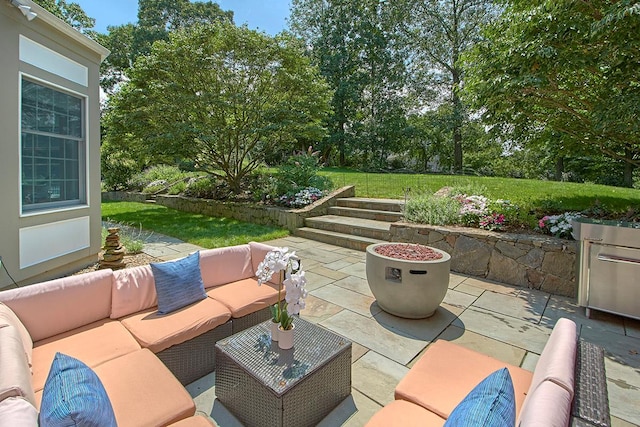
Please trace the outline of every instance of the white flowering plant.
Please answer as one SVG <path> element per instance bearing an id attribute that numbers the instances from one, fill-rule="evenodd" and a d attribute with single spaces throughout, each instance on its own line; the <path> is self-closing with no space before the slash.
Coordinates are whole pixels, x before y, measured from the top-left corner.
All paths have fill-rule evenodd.
<path id="1" fill-rule="evenodd" d="M 583 216 L 581 213 L 575 212 L 567 212 L 557 215 L 549 215 L 545 216 L 538 221 L 538 229 L 543 232 L 547 233 L 559 238 L 570 238 L 572 230 L 572 221 Z"/>
<path id="2" fill-rule="evenodd" d="M 301 267 L 301 263 L 294 251 L 290 251 L 286 246 L 280 248 L 276 248 L 267 253 L 263 261 L 258 265 L 256 273 L 259 286 L 270 280 L 274 274 L 280 274 L 284 276 L 284 281 L 281 276 L 278 281 L 278 302 L 271 307 L 272 321 L 281 325 L 282 329 L 286 330 L 291 329 L 293 322 L 293 315 L 299 314 L 300 310 L 305 308 L 305 304 L 304 300 L 308 294 L 305 288 L 307 281 L 305 274 Z M 285 288 L 285 301 L 282 302 L 281 294 L 283 284 Z"/>

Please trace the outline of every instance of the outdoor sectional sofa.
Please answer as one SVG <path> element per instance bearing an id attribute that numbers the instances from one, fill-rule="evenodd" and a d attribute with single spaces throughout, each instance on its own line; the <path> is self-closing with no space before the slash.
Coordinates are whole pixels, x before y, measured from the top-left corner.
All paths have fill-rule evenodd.
<path id="1" fill-rule="evenodd" d="M 444 340 L 434 342 L 400 382 L 395 390 L 395 400 L 378 411 L 367 423 L 367 427 L 390 426 L 443 426 L 456 410 L 456 422 L 451 425 L 501 425 L 488 423 L 492 416 L 491 411 L 498 412 L 505 401 L 500 395 L 505 391 L 496 389 L 489 393 L 486 387 L 482 393 L 475 394 L 471 391 L 487 377 L 506 367 L 513 385 L 516 423 L 519 427 L 610 426 L 603 348 L 578 339 L 576 323 L 563 317 L 556 324 L 553 331 L 540 356 L 533 373 L 519 367 L 507 364 L 488 356 Z M 460 423 L 465 416 L 471 417 Z"/>
<path id="2" fill-rule="evenodd" d="M 8 416 L 28 417 L 39 410 L 45 385 L 54 356 L 59 352 L 83 362 L 97 374 L 110 400 L 119 426 L 158 426 L 175 424 L 182 427 L 211 425 L 205 417 L 195 416 L 195 404 L 183 386 L 215 369 L 215 341 L 270 317 L 269 307 L 278 300 L 278 285 L 270 283 L 257 286 L 254 271 L 272 246 L 252 242 L 244 245 L 199 251 L 199 267 L 206 294 L 203 299 L 167 314 L 160 315 L 153 271 L 150 265 L 114 271 L 108 269 L 63 278 L 0 292 L 0 416 L 0 420 L 8 420 Z"/>

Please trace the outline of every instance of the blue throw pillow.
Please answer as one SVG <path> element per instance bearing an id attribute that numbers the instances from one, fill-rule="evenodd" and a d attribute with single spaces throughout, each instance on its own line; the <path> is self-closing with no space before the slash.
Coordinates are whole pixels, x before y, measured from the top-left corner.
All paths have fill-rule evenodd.
<path id="1" fill-rule="evenodd" d="M 443 426 L 449 427 L 453 426 L 468 427 L 511 427 L 515 425 L 515 394 L 511 377 L 506 367 L 491 374 L 476 386 L 453 410 Z"/>
<path id="2" fill-rule="evenodd" d="M 109 427 L 117 425 L 112 405 L 100 380 L 92 369 L 82 362 L 72 357 L 60 353 L 56 353 L 44 386 L 39 418 L 40 427 L 61 426 Z"/>
<path id="3" fill-rule="evenodd" d="M 186 306 L 195 302 L 206 298 L 203 281 L 201 276 L 198 251 L 186 257 L 175 261 L 159 263 L 151 263 L 155 284 L 158 302 L 158 314 L 166 314 Z"/>

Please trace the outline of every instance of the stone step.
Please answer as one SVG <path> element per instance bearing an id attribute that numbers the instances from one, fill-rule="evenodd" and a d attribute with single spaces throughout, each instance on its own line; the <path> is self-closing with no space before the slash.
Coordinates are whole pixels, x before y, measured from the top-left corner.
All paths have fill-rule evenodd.
<path id="1" fill-rule="evenodd" d="M 383 199 L 361 198 L 352 197 L 350 198 L 339 198 L 336 200 L 337 206 L 361 209 L 383 211 L 398 212 L 402 212 L 404 205 L 404 200 L 392 199 Z"/>
<path id="2" fill-rule="evenodd" d="M 363 209 L 357 208 L 338 206 L 333 206 L 328 208 L 328 213 L 331 215 L 342 216 L 356 218 L 375 220 L 379 221 L 394 222 L 401 220 L 404 215 L 400 212 L 394 212 L 382 210 Z"/>
<path id="3" fill-rule="evenodd" d="M 364 237 L 388 241 L 390 236 L 390 223 L 385 221 L 379 221 L 375 220 L 350 217 L 331 215 L 306 218 L 305 223 L 307 227 L 311 228 Z"/>
<path id="4" fill-rule="evenodd" d="M 355 236 L 341 233 L 305 227 L 294 230 L 294 235 L 338 246 L 361 251 L 365 251 L 367 246 L 371 244 L 384 242 L 385 241 L 359 236 Z"/>

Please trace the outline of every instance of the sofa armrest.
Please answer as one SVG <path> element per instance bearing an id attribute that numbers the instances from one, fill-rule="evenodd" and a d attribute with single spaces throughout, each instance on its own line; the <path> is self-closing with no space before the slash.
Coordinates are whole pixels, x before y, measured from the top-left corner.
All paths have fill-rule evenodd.
<path id="1" fill-rule="evenodd" d="M 576 358 L 575 375 L 575 384 L 571 426 L 590 427 L 596 426 L 601 427 L 610 427 L 611 423 L 604 360 L 604 348 L 579 339 Z"/>

